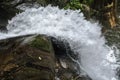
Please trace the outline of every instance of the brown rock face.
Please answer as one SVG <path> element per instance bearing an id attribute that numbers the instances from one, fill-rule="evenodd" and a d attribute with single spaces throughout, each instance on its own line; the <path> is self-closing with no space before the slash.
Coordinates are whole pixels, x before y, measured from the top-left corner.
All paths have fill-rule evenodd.
<path id="1" fill-rule="evenodd" d="M 5 40 L 1 40 L 0 43 L 1 50 L 0 51 L 0 79 L 3 80 L 54 80 L 55 74 L 54 70 L 55 60 L 54 53 L 52 51 L 51 44 L 49 40 L 45 37 L 41 36 L 34 36 L 31 41 L 27 41 L 27 43 L 26 44 L 26 39 L 31 37 L 32 36 L 27 36 L 25 37 L 13 38 Z M 33 45 L 34 40 L 38 39 L 38 37 L 40 41 L 37 42 L 46 42 L 45 46 L 41 46 L 46 48 L 44 48 L 44 50 L 39 48 L 41 47 L 40 43 L 39 46 L 35 45 L 35 44 Z M 47 45 L 48 47 L 44 47 Z M 36 46 L 38 47 L 37 49 Z"/>

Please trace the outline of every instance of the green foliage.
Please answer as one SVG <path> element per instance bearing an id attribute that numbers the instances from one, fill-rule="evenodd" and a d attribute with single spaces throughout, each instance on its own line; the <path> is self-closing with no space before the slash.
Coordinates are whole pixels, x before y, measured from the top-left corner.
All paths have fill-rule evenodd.
<path id="1" fill-rule="evenodd" d="M 74 10 L 79 9 L 83 10 L 83 5 L 91 6 L 94 0 L 82 0 L 84 1 L 76 0 L 72 0 L 63 8 L 66 9 L 70 9 Z"/>
<path id="2" fill-rule="evenodd" d="M 63 8 L 66 9 L 73 9 L 73 10 L 77 9 L 81 9 L 82 7 L 81 2 L 80 4 L 79 0 L 71 0 L 70 3 L 69 3 Z"/>

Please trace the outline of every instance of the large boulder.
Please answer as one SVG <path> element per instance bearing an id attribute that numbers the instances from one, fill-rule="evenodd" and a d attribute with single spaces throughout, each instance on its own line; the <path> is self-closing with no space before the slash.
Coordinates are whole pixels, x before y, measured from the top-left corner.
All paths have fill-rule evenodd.
<path id="1" fill-rule="evenodd" d="M 54 52 L 52 48 L 52 45 L 50 41 L 47 37 L 38 35 L 33 35 L 35 36 L 28 36 L 12 38 L 4 40 L 1 40 L 0 43 L 1 44 L 0 47 L 0 79 L 3 80 L 54 80 L 55 76 L 55 71 L 54 73 L 55 67 L 55 59 Z"/>

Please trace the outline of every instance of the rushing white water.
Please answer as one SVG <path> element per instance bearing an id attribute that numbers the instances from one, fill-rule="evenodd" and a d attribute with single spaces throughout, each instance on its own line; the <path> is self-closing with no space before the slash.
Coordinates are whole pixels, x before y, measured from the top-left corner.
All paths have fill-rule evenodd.
<path id="1" fill-rule="evenodd" d="M 24 12 L 19 14 L 10 21 L 7 27 L 8 31 L 8 33 L 0 33 L 0 39 L 22 35 L 33 34 L 44 34 L 50 36 L 52 36 L 59 39 L 66 40 L 67 40 L 70 45 L 71 49 L 80 56 L 80 63 L 84 71 L 94 80 L 117 80 L 115 75 L 116 73 L 115 71 L 117 67 L 116 63 L 116 59 L 114 53 L 114 51 L 109 47 L 105 45 L 105 40 L 103 36 L 101 36 L 101 27 L 97 24 L 99 23 L 92 23 L 84 19 L 84 17 L 82 13 L 79 12 L 81 11 L 63 10 L 63 9 L 61 10 L 56 7 L 47 6 L 46 8 L 42 7 L 38 8 L 39 9 L 31 8 L 33 9 L 28 9 Z"/>

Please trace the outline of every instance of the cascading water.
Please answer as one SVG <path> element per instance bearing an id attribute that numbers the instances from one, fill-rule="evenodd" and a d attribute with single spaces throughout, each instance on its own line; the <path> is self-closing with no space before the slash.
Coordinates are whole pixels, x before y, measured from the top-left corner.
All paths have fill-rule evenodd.
<path id="1" fill-rule="evenodd" d="M 116 59 L 114 53 L 114 52 L 111 48 L 106 45 L 105 44 L 105 40 L 103 36 L 101 36 L 101 27 L 97 24 L 99 23 L 92 23 L 84 19 L 84 17 L 82 13 L 79 12 L 81 11 L 66 10 L 60 9 L 56 7 L 47 6 L 46 8 L 42 7 L 38 8 L 39 9 L 31 8 L 33 9 L 28 9 L 24 12 L 17 15 L 10 21 L 7 27 L 8 31 L 8 33 L 0 33 L 0 39 L 4 39 L 10 37 L 18 36 L 22 35 L 35 34 L 43 34 L 48 36 L 52 36 L 58 39 L 65 40 L 69 43 L 71 48 L 74 52 L 74 53 L 78 54 L 80 58 L 79 62 L 82 67 L 82 68 L 87 74 L 89 76 L 93 79 L 91 80 L 117 80 L 116 75 L 116 69 L 118 66 L 116 63 Z"/>

